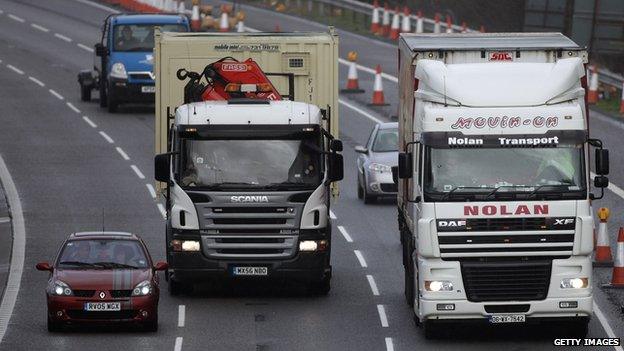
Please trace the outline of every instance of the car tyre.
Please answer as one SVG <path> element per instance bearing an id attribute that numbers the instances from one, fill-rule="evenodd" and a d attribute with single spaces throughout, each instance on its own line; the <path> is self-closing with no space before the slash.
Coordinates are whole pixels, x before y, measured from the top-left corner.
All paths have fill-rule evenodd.
<path id="1" fill-rule="evenodd" d="M 365 204 L 370 204 L 376 202 L 377 198 L 377 196 L 373 195 L 369 195 L 366 189 L 367 187 L 367 183 L 365 179 L 365 184 L 363 185 L 364 189 L 363 191 L 364 201 Z"/>
<path id="2" fill-rule="evenodd" d="M 359 200 L 363 199 L 364 195 L 364 191 L 361 185 L 358 176 L 357 185 L 357 196 Z"/>
<path id="3" fill-rule="evenodd" d="M 327 296 L 331 288 L 331 280 L 330 276 L 326 276 L 326 277 L 321 280 L 322 281 L 312 282 L 308 287 L 308 291 L 310 295 L 317 296 Z"/>
<path id="4" fill-rule="evenodd" d="M 188 294 L 192 292 L 193 288 L 192 284 L 188 284 L 182 283 L 177 281 L 171 277 L 170 276 L 168 283 L 168 290 L 170 295 L 173 296 L 178 296 L 184 294 Z"/>
<path id="5" fill-rule="evenodd" d="M 81 101 L 82 101 L 86 102 L 91 101 L 91 95 L 92 89 L 89 87 L 82 84 L 80 84 L 81 96 Z"/>
<path id="6" fill-rule="evenodd" d="M 157 332 L 158 328 L 158 318 L 157 315 L 155 319 L 154 317 L 154 320 L 144 323 L 143 328 L 144 331 L 149 332 Z"/>
<path id="7" fill-rule="evenodd" d="M 53 333 L 62 331 L 62 324 L 58 322 L 53 320 L 48 316 L 47 321 L 47 326 L 48 332 L 49 332 Z"/>

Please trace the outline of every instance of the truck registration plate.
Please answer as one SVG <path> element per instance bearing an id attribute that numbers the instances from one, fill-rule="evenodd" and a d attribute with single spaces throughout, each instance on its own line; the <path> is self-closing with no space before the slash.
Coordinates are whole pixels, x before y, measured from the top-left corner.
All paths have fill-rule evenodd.
<path id="1" fill-rule="evenodd" d="M 233 267 L 233 275 L 238 276 L 267 276 L 268 274 L 268 268 L 266 267 L 252 267 L 246 266 L 248 267 Z"/>
<path id="2" fill-rule="evenodd" d="M 84 310 L 87 311 L 120 311 L 120 302 L 87 302 L 84 306 Z"/>
<path id="3" fill-rule="evenodd" d="M 521 314 L 517 314 L 513 315 L 494 315 L 490 316 L 490 323 L 524 323 L 526 320 L 526 316 Z"/>
<path id="4" fill-rule="evenodd" d="M 142 86 L 141 88 L 141 92 L 144 93 L 155 93 L 155 86 Z"/>

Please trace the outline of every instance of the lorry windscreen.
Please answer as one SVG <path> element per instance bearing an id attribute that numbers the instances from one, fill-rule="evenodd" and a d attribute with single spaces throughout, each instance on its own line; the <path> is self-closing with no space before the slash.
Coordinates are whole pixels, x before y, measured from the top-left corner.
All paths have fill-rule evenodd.
<path id="1" fill-rule="evenodd" d="M 181 187 L 231 190 L 236 188 L 247 189 L 316 189 L 322 180 L 320 148 L 315 138 L 307 139 L 229 139 L 225 140 L 187 139 L 182 139 L 182 155 L 180 167 L 181 173 L 179 180 Z"/>
<path id="2" fill-rule="evenodd" d="M 584 151 L 581 144 L 544 148 L 443 148 L 425 147 L 424 190 L 426 195 L 433 200 L 464 200 L 467 196 L 479 200 L 487 200 L 501 198 L 510 198 L 531 199 L 546 195 L 551 196 L 557 195 L 567 199 L 581 199 L 585 197 Z"/>
<path id="3" fill-rule="evenodd" d="M 122 52 L 151 52 L 154 47 L 154 27 L 160 27 L 162 32 L 184 32 L 188 31 L 186 26 L 179 24 L 121 24 L 115 26 L 113 30 L 113 36 L 114 40 L 113 45 L 113 51 Z"/>

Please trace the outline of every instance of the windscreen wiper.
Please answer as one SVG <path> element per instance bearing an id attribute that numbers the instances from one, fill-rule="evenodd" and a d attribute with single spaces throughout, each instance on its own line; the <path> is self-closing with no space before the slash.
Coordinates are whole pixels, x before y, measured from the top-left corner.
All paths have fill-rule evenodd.
<path id="1" fill-rule="evenodd" d="M 140 267 L 138 267 L 121 263 L 113 262 L 97 262 L 93 264 L 98 266 L 108 268 L 119 268 L 136 269 Z"/>
<path id="2" fill-rule="evenodd" d="M 62 265 L 69 265 L 85 267 L 94 267 L 95 265 L 91 263 L 78 261 L 62 261 L 58 263 Z"/>
<path id="3" fill-rule="evenodd" d="M 310 187 L 314 187 L 314 184 L 295 182 L 275 182 L 277 183 L 272 183 L 262 186 L 262 188 L 271 189 L 275 189 L 283 187 L 292 187 L 301 188 L 306 187 L 304 188 Z"/>
<path id="4" fill-rule="evenodd" d="M 558 188 L 565 187 L 569 189 L 569 185 L 561 184 L 554 185 L 550 184 L 551 185 L 546 184 L 548 185 L 542 185 L 538 186 L 531 192 L 527 194 L 527 198 L 531 198 L 539 193 L 546 194 L 558 194 L 562 196 L 563 196 L 562 192 L 558 191 L 556 191 L 540 192 L 541 189 L 546 188 Z"/>
<path id="5" fill-rule="evenodd" d="M 491 192 L 486 195 L 485 200 L 487 200 L 491 197 L 489 196 L 495 195 L 498 191 L 499 190 L 505 188 L 527 188 L 527 186 L 523 185 L 502 185 L 504 186 L 499 186 L 494 188 Z M 511 193 L 514 195 L 515 197 L 515 193 Z"/>
<path id="6" fill-rule="evenodd" d="M 480 189 L 478 190 L 485 189 L 493 189 L 493 187 L 489 187 L 471 186 L 458 186 L 456 187 L 455 187 L 448 192 L 443 195 L 442 200 L 446 200 L 446 199 L 450 198 L 451 194 L 452 194 L 456 191 L 462 189 Z"/>

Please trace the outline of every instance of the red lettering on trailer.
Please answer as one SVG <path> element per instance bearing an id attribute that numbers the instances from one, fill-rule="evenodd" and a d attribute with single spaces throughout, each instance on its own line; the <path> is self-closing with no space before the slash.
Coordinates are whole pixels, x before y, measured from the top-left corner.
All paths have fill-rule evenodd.
<path id="1" fill-rule="evenodd" d="M 509 212 L 506 205 L 501 205 L 501 215 L 510 215 L 514 213 L 510 212 Z"/>

